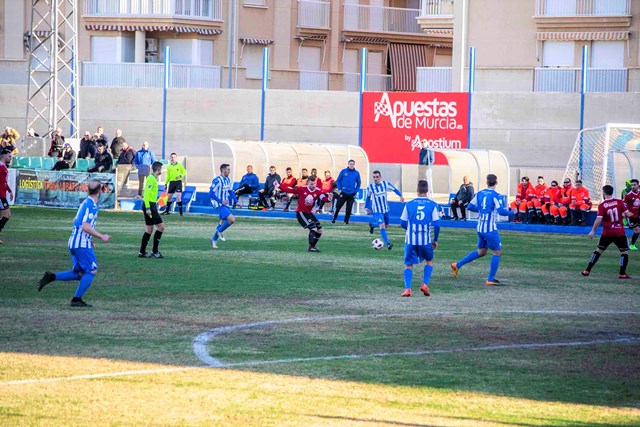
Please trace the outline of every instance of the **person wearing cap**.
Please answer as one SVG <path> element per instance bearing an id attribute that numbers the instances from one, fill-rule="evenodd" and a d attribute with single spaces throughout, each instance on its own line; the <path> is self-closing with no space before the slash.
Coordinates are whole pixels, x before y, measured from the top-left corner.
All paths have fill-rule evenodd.
<path id="1" fill-rule="evenodd" d="M 80 149 L 78 155 L 79 158 L 84 159 L 91 159 L 95 157 L 97 150 L 97 140 L 93 139 L 89 131 L 85 131 L 83 137 L 80 142 Z"/>
<path id="2" fill-rule="evenodd" d="M 58 157 L 57 163 L 53 166 L 52 170 L 56 171 L 68 169 L 75 167 L 76 159 L 76 153 L 68 142 L 63 145 L 63 150 L 60 157 Z"/>

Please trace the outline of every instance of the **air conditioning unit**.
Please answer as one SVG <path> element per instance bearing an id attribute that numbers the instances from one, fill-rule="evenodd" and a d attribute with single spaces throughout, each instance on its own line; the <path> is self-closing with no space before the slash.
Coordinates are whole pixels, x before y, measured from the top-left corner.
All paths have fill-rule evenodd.
<path id="1" fill-rule="evenodd" d="M 145 51 L 148 52 L 157 52 L 158 50 L 158 39 L 152 38 L 147 38 L 145 41 Z"/>

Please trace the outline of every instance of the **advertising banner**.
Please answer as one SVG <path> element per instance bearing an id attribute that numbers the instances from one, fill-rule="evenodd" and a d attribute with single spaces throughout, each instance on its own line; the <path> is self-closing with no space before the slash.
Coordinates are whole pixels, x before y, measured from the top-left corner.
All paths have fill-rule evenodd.
<path id="1" fill-rule="evenodd" d="M 461 149 L 468 148 L 468 94 L 464 92 L 436 93 L 400 92 L 396 93 L 378 92 L 365 92 L 363 96 L 362 147 L 366 152 L 371 163 L 389 163 L 420 164 L 421 150 L 434 149 Z M 436 154 L 434 164 L 445 163 L 445 158 Z M 426 156 L 422 155 L 423 163 Z"/>
<path id="2" fill-rule="evenodd" d="M 76 208 L 87 198 L 87 186 L 90 181 L 95 179 L 102 183 L 102 191 L 98 203 L 99 209 L 114 209 L 116 202 L 116 181 L 115 174 L 37 170 L 18 169 L 16 180 L 16 205 L 44 206 L 51 207 Z"/>

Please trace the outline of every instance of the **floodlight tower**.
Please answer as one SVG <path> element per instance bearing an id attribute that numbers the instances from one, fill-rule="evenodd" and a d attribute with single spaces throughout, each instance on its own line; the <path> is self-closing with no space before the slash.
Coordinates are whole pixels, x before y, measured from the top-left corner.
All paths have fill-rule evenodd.
<path id="1" fill-rule="evenodd" d="M 26 129 L 33 127 L 41 129 L 46 125 L 46 132 L 39 131 L 43 135 L 59 126 L 63 128 L 63 133 L 67 134 L 66 125 L 69 125 L 69 137 L 78 137 L 79 110 L 78 62 L 76 53 L 78 44 L 77 27 L 78 27 L 77 0 L 31 0 L 31 30 L 28 37 L 29 63 L 28 95 L 26 119 Z"/>

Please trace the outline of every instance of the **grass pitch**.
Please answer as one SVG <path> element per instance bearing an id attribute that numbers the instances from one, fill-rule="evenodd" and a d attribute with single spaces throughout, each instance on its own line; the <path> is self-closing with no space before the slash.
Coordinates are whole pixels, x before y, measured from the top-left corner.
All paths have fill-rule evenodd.
<path id="1" fill-rule="evenodd" d="M 485 288 L 489 256 L 464 267 L 455 281 L 448 267 L 475 247 L 475 231 L 443 228 L 431 283 L 432 297 L 427 299 L 417 290 L 423 268 L 414 269 L 414 298 L 402 298 L 402 230 L 392 226 L 390 236 L 396 247 L 391 251 L 372 251 L 366 225 L 327 225 L 317 254 L 306 253 L 306 234 L 294 220 L 251 220 L 240 217 L 214 252 L 208 243 L 217 220 L 209 216 L 169 216 L 161 247 L 165 260 L 136 258 L 143 225 L 141 214 L 101 212 L 97 229 L 113 236 L 110 243 L 95 242 L 100 270 L 85 298 L 94 308 L 77 310 L 67 306 L 77 283 L 54 282 L 38 294 L 35 287 L 44 270 L 63 271 L 71 266 L 66 244 L 75 211 L 15 207 L 0 247 L 0 424 L 7 425 L 396 425 L 473 426 L 640 425 L 640 255 L 632 251 L 628 272 L 634 280 L 617 280 L 618 256 L 610 247 L 588 278 L 579 276 L 597 242 L 584 237 L 502 232 L 504 250 L 499 278 L 510 287 Z M 194 339 L 204 334 L 199 355 L 194 350 Z M 212 359 L 224 367 L 206 367 Z"/>

